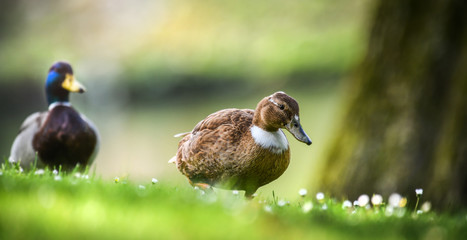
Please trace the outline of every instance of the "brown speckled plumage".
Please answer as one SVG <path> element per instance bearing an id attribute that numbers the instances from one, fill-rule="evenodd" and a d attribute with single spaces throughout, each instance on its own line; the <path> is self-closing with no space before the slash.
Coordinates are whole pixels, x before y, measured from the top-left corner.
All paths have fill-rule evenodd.
<path id="1" fill-rule="evenodd" d="M 192 132 L 185 135 L 180 142 L 175 161 L 179 170 L 189 179 L 192 184 L 206 184 L 227 189 L 246 190 L 245 196 L 250 196 L 255 193 L 258 188 L 278 178 L 287 169 L 290 159 L 290 151 L 287 143 L 283 149 L 278 150 L 272 147 L 264 147 L 257 143 L 252 134 L 251 127 L 256 126 L 268 132 L 276 132 L 294 120 L 294 116 L 298 116 L 298 105 L 295 100 L 284 93 L 279 92 L 265 98 L 259 102 L 256 110 L 244 109 L 229 109 L 221 110 L 210 115 L 196 125 Z"/>

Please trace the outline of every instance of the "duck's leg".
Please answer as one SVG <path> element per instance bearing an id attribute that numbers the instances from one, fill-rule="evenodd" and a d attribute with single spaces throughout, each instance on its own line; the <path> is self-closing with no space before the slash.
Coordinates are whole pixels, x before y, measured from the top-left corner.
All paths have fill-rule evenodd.
<path id="1" fill-rule="evenodd" d="M 251 200 L 255 197 L 254 195 L 256 191 L 256 189 L 254 190 L 245 190 L 245 199 L 250 200 Z"/>

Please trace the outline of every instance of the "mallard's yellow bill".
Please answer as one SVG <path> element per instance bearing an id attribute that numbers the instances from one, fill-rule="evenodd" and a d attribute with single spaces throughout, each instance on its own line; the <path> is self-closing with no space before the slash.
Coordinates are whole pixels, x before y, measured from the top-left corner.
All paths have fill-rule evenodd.
<path id="1" fill-rule="evenodd" d="M 62 84 L 62 87 L 67 90 L 71 92 L 77 92 L 82 93 L 86 91 L 83 85 L 82 85 L 76 80 L 75 79 L 72 74 L 66 74 L 66 77 Z"/>

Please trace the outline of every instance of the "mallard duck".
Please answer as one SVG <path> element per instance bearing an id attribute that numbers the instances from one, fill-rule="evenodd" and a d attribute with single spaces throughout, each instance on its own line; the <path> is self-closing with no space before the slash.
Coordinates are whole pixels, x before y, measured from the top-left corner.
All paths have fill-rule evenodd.
<path id="1" fill-rule="evenodd" d="M 74 79 L 72 67 L 67 62 L 57 62 L 50 67 L 45 85 L 45 89 L 48 105 L 48 111 L 44 112 L 37 112 L 32 114 L 23 122 L 18 135 L 12 144 L 9 162 L 14 163 L 19 162 L 21 167 L 28 170 L 34 163 L 37 157 L 36 167 L 41 168 L 47 166 L 54 168 L 61 166 L 63 170 L 72 170 L 77 164 L 82 169 L 92 163 L 98 149 L 99 138 L 97 129 L 88 119 L 74 109 L 69 102 L 69 92 L 77 92 L 82 93 L 86 90 L 79 82 Z"/>
<path id="2" fill-rule="evenodd" d="M 289 165 L 290 151 L 287 139 L 281 129 L 285 128 L 299 141 L 309 144 L 313 143 L 301 127 L 299 116 L 299 106 L 297 101 L 283 92 L 277 92 L 262 99 L 258 104 L 255 110 L 247 109 L 226 109 L 218 111 L 208 116 L 197 124 L 191 132 L 182 134 L 183 138 L 179 143 L 177 155 L 168 162 L 174 162 L 181 173 L 186 176 L 191 184 L 205 189 L 213 186 L 225 189 L 244 190 L 246 198 L 251 198 L 258 188 L 273 181 L 282 175 Z"/>

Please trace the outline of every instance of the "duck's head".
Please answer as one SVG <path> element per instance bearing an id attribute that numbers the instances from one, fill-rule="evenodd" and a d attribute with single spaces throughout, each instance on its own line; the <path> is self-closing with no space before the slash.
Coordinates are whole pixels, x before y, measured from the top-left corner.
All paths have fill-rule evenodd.
<path id="1" fill-rule="evenodd" d="M 55 62 L 49 70 L 45 86 L 48 104 L 59 102 L 69 102 L 69 92 L 77 92 L 81 93 L 85 92 L 85 88 L 77 81 L 75 79 L 73 75 L 73 71 L 71 65 L 65 62 Z"/>
<path id="2" fill-rule="evenodd" d="M 299 112 L 299 106 L 297 101 L 283 92 L 277 92 L 262 99 L 258 104 L 255 113 L 253 124 L 267 131 L 271 132 L 276 131 L 280 128 L 285 128 L 299 141 L 303 142 L 309 145 L 313 142 L 304 131 L 300 123 Z"/>

